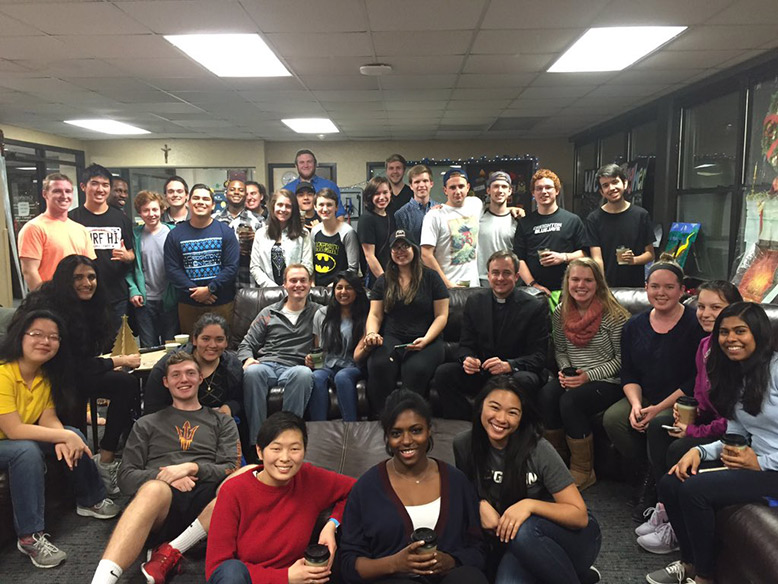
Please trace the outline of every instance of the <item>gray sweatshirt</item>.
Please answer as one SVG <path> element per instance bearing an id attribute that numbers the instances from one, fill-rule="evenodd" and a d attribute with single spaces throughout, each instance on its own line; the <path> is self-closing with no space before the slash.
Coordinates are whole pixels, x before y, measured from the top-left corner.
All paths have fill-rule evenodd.
<path id="1" fill-rule="evenodd" d="M 197 411 L 186 411 L 170 406 L 155 413 L 142 417 L 135 423 L 127 440 L 118 476 L 118 485 L 123 494 L 133 496 L 146 481 L 155 479 L 161 467 L 194 461 L 198 466 L 197 476 L 200 482 L 210 481 L 219 482 L 239 466 L 240 451 L 237 427 L 232 417 L 203 406 Z"/>
<path id="2" fill-rule="evenodd" d="M 237 354 L 240 361 L 244 362 L 250 358 L 255 358 L 262 362 L 274 362 L 290 366 L 303 365 L 306 356 L 313 347 L 313 319 L 319 305 L 308 299 L 294 326 L 282 311 L 286 299 L 261 310 L 238 347 Z"/>

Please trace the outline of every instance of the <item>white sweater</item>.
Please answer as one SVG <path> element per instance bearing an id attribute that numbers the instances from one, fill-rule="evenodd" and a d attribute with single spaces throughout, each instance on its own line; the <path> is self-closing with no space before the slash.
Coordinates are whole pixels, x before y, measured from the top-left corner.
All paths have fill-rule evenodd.
<path id="1" fill-rule="evenodd" d="M 276 242 L 267 236 L 268 225 L 264 225 L 256 234 L 252 248 L 250 266 L 250 272 L 254 283 L 259 287 L 273 287 L 277 285 L 274 279 L 271 261 L 271 249 Z M 287 266 L 294 263 L 299 263 L 305 265 L 311 275 L 313 274 L 312 249 L 311 239 L 308 232 L 304 231 L 301 237 L 294 239 L 289 239 L 287 229 L 283 229 L 281 241 L 285 262 Z"/>

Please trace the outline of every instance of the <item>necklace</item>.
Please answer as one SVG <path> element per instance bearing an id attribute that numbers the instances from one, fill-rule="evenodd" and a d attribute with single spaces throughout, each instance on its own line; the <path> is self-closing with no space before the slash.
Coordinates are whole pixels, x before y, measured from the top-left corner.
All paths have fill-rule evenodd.
<path id="1" fill-rule="evenodd" d="M 216 370 L 214 370 L 209 376 L 204 378 L 203 380 L 206 385 L 206 394 L 210 394 L 211 392 L 211 387 Z"/>
<path id="2" fill-rule="evenodd" d="M 396 459 L 392 457 L 392 468 L 395 474 L 400 478 L 407 480 L 413 481 L 417 484 L 419 484 L 426 479 L 430 469 L 431 465 L 428 458 L 427 460 L 427 464 L 424 471 L 421 474 L 418 479 L 411 477 L 404 473 L 401 473 L 397 468 L 396 463 Z"/>

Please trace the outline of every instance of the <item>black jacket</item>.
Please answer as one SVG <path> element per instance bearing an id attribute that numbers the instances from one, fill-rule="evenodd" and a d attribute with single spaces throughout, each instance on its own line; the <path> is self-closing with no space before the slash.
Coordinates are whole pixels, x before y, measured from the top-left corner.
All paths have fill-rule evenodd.
<path id="1" fill-rule="evenodd" d="M 494 304 L 492 290 L 485 290 L 468 298 L 464 310 L 459 343 L 459 359 L 469 356 L 475 357 L 483 361 L 494 356 L 509 362 L 514 372 L 527 371 L 540 374 L 545 365 L 548 349 L 549 327 L 549 308 L 544 296 L 535 296 L 516 288 L 506 300 L 507 308 L 500 332 L 494 330 L 493 308 Z"/>

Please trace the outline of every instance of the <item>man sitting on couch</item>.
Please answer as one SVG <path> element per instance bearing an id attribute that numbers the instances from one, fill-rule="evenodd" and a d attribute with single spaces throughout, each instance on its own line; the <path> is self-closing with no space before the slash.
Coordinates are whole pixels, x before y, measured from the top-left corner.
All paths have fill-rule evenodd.
<path id="1" fill-rule="evenodd" d="M 267 417 L 267 400 L 270 389 L 277 384 L 283 386 L 283 410 L 292 412 L 302 417 L 312 392 L 313 377 L 311 369 L 304 365 L 305 357 L 313 347 L 313 317 L 319 307 L 308 299 L 311 288 L 311 275 L 303 264 L 291 264 L 285 269 L 283 285 L 287 292 L 286 298 L 261 310 L 238 347 L 237 356 L 243 362 L 244 374 L 243 380 L 245 412 L 248 423 L 248 434 L 253 445 L 261 425 Z M 252 453 L 247 451 L 245 456 L 250 457 Z"/>
<path id="2" fill-rule="evenodd" d="M 492 253 L 487 263 L 488 277 L 490 288 L 470 295 L 464 308 L 459 345 L 458 362 L 445 363 L 437 368 L 432 384 L 437 390 L 441 403 L 441 414 L 444 418 L 470 420 L 473 410 L 466 396 L 475 396 L 492 375 L 510 374 L 533 396 L 541 386 L 540 376 L 546 357 L 549 330 L 547 305 L 544 300 L 517 289 L 519 260 L 509 249 Z"/>

